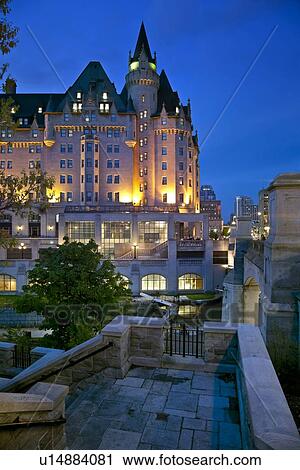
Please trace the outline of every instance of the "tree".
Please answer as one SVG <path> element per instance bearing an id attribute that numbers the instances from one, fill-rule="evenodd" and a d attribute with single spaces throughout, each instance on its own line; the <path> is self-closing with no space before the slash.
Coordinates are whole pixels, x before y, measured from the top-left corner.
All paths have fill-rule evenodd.
<path id="1" fill-rule="evenodd" d="M 4 171 L 0 171 L 0 215 L 2 215 L 9 211 L 22 216 L 31 211 L 33 207 L 39 212 L 44 212 L 48 206 L 48 201 L 47 192 L 53 188 L 55 179 L 40 170 L 29 171 L 28 175 L 24 170 L 19 176 L 11 175 L 7 176 Z M 16 240 L 4 231 L 0 229 L 0 247 L 6 247 L 13 246 Z"/>
<path id="2" fill-rule="evenodd" d="M 24 287 L 24 302 L 36 306 L 35 310 L 45 315 L 45 321 L 42 327 L 53 331 L 47 338 L 48 342 L 52 346 L 66 349 L 87 339 L 98 333 L 105 320 L 105 315 L 110 313 L 110 309 L 116 309 L 116 304 L 124 298 L 128 298 L 130 294 L 127 282 L 119 273 L 115 272 L 115 268 L 110 260 L 104 260 L 99 252 L 97 244 L 92 240 L 87 244 L 76 242 L 70 242 L 66 238 L 64 244 L 55 249 L 49 248 L 40 253 L 40 259 L 36 261 L 36 265 L 28 274 L 28 285 Z"/>
<path id="3" fill-rule="evenodd" d="M 17 42 L 16 38 L 18 30 L 15 26 L 11 25 L 8 20 L 8 16 L 10 12 L 10 6 L 11 0 L 0 0 L 0 51 L 3 56 L 6 55 L 16 46 Z M 0 100 L 0 129 L 13 129 L 15 126 L 12 110 L 15 112 L 17 111 L 17 107 L 14 103 L 13 99 L 10 96 L 9 98 Z M 8 63 L 4 63 L 0 65 L 0 81 L 3 81 L 8 69 Z M 9 75 L 6 80 L 13 80 Z M 2 87 L 5 92 L 5 86 L 3 83 Z"/>

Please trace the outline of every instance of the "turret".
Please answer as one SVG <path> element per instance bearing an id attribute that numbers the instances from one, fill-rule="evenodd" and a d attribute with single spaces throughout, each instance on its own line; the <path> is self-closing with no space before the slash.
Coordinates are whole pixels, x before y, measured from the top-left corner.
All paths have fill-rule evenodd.
<path id="1" fill-rule="evenodd" d="M 128 96 L 131 97 L 136 111 L 139 112 L 147 109 L 150 114 L 155 113 L 157 108 L 157 93 L 159 85 L 159 76 L 156 71 L 156 54 L 152 55 L 143 22 L 142 24 L 139 33 L 133 57 L 129 52 L 129 71 L 126 77 L 126 85 L 128 92 Z"/>

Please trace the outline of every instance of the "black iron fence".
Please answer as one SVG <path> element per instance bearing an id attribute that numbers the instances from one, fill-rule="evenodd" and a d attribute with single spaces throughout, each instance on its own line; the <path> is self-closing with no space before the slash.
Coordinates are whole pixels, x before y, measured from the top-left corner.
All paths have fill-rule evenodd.
<path id="1" fill-rule="evenodd" d="M 30 347 L 21 345 L 16 345 L 14 350 L 13 353 L 13 363 L 14 367 L 24 369 L 30 366 L 32 362 L 30 350 Z"/>
<path id="2" fill-rule="evenodd" d="M 181 324 L 170 321 L 169 326 L 165 330 L 165 353 L 171 355 L 193 356 L 197 358 L 203 357 L 203 329 L 196 327 L 191 327 L 183 323 Z"/>

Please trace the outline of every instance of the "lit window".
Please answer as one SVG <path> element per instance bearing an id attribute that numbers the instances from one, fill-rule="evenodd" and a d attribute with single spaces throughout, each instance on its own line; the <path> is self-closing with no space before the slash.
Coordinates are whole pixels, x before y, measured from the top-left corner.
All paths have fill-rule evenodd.
<path id="1" fill-rule="evenodd" d="M 140 115 L 139 113 L 141 120 L 143 117 L 143 112 L 141 110 Z"/>
<path id="2" fill-rule="evenodd" d="M 140 124 L 140 131 L 143 132 L 144 128 L 143 124 Z"/>
<path id="3" fill-rule="evenodd" d="M 147 110 L 144 110 L 143 116 L 145 117 L 143 118 L 146 118 L 148 114 Z"/>
<path id="4" fill-rule="evenodd" d="M 69 116 L 70 118 L 69 114 L 70 113 L 64 113 L 64 121 L 69 121 Z"/>
<path id="5" fill-rule="evenodd" d="M 165 176 L 163 177 L 162 178 L 162 185 L 167 185 L 167 177 Z"/>
<path id="6" fill-rule="evenodd" d="M 30 168 L 28 169 L 34 169 L 35 168 L 35 164 L 34 161 L 29 161 L 28 167 Z"/>
<path id="7" fill-rule="evenodd" d="M 35 151 L 35 147 L 32 145 L 30 145 L 29 148 L 29 153 L 34 153 Z"/>
<path id="8" fill-rule="evenodd" d="M 148 152 L 144 152 L 144 160 L 147 160 L 148 158 Z"/>
<path id="9" fill-rule="evenodd" d="M 165 117 L 161 119 L 161 123 L 162 125 L 166 125 L 167 123 L 167 117 L 166 119 Z"/>
<path id="10" fill-rule="evenodd" d="M 103 92 L 102 98 L 104 99 L 102 100 L 107 100 L 108 99 L 108 95 L 107 92 Z"/>
<path id="11" fill-rule="evenodd" d="M 16 278 L 13 277 L 7 274 L 0 274 L 0 291 L 3 292 L 16 292 Z"/>
<path id="12" fill-rule="evenodd" d="M 143 144 L 143 139 L 140 139 L 139 143 L 140 147 L 144 147 L 143 146 L 144 142 Z"/>
<path id="13" fill-rule="evenodd" d="M 140 172 L 138 173 L 140 173 L 140 177 L 143 177 L 143 170 L 144 169 L 140 168 Z"/>
<path id="14" fill-rule="evenodd" d="M 77 103 L 73 103 L 72 110 L 73 108 L 73 112 L 77 112 L 78 110 Z"/>
<path id="15" fill-rule="evenodd" d="M 148 172 L 147 167 L 144 167 L 144 171 L 143 169 L 144 173 L 145 177 L 146 176 Z"/>
<path id="16" fill-rule="evenodd" d="M 5 169 L 6 165 L 6 164 L 5 160 L 1 160 L 0 163 L 0 167 L 1 169 Z"/>
<path id="17" fill-rule="evenodd" d="M 109 105 L 107 102 L 105 105 L 105 112 L 109 112 Z"/>
<path id="18" fill-rule="evenodd" d="M 141 163 L 143 160 L 143 154 L 141 153 L 139 159 Z M 3 145 L 2 147 L 4 148 L 4 152 L 1 153 L 5 153 L 5 149 Z"/>
<path id="19" fill-rule="evenodd" d="M 148 128 L 148 124 L 146 123 L 144 123 L 144 130 L 146 131 Z"/>
<path id="20" fill-rule="evenodd" d="M 108 138 L 112 138 L 113 136 L 113 129 L 112 128 L 108 128 L 107 131 L 107 136 Z"/>
<path id="21" fill-rule="evenodd" d="M 148 139 L 146 136 L 144 139 L 144 145 L 147 145 L 148 141 Z"/>
<path id="22" fill-rule="evenodd" d="M 179 114 L 179 107 L 176 107 L 176 111 L 175 109 L 176 114 Z"/>
<path id="23" fill-rule="evenodd" d="M 200 275 L 191 273 L 188 273 L 183 275 L 178 278 L 178 289 L 181 290 L 187 290 L 185 291 L 192 290 L 202 290 L 203 288 L 203 279 Z"/>
<path id="24" fill-rule="evenodd" d="M 72 202 L 73 200 L 73 193 L 71 192 L 67 192 L 67 202 Z"/>
<path id="25" fill-rule="evenodd" d="M 184 119 L 182 118 L 180 118 L 180 126 L 184 126 Z"/>
<path id="26" fill-rule="evenodd" d="M 1 153 L 4 154 L 6 153 L 6 150 L 4 145 L 1 145 Z"/>
<path id="27" fill-rule="evenodd" d="M 141 101 L 144 102 L 145 102 L 145 95 L 142 95 L 141 97 Z"/>
<path id="28" fill-rule="evenodd" d="M 139 187 L 140 192 L 143 192 L 144 188 L 142 182 L 140 185 L 140 189 Z"/>
<path id="29" fill-rule="evenodd" d="M 79 90 L 76 95 L 76 98 L 79 100 L 81 100 L 82 96 L 82 94 Z"/>
<path id="30" fill-rule="evenodd" d="M 42 113 L 43 111 L 42 107 L 38 107 L 38 113 Z"/>
<path id="31" fill-rule="evenodd" d="M 13 153 L 13 148 L 11 144 L 9 144 L 7 148 L 7 153 Z"/>
<path id="32" fill-rule="evenodd" d="M 13 133 L 12 134 L 12 130 L 7 130 L 7 137 L 10 138 L 11 138 Z"/>
<path id="33" fill-rule="evenodd" d="M 184 183 L 184 179 L 181 175 L 179 178 L 179 185 L 183 185 Z"/>
<path id="34" fill-rule="evenodd" d="M 159 274 L 151 274 L 144 276 L 142 279 L 142 291 L 162 291 L 166 290 L 167 285 L 166 278 L 163 276 Z"/>
<path id="35" fill-rule="evenodd" d="M 144 190 L 147 190 L 147 182 L 144 182 Z"/>
<path id="36" fill-rule="evenodd" d="M 66 135 L 66 129 L 64 128 L 63 127 L 60 131 L 60 133 L 61 137 L 65 137 Z"/>
<path id="37" fill-rule="evenodd" d="M 32 132 L 32 136 L 33 138 L 37 138 L 38 134 L 38 131 L 35 129 L 33 129 Z"/>
<path id="38" fill-rule="evenodd" d="M 72 129 L 68 129 L 68 137 L 73 137 L 73 130 Z"/>

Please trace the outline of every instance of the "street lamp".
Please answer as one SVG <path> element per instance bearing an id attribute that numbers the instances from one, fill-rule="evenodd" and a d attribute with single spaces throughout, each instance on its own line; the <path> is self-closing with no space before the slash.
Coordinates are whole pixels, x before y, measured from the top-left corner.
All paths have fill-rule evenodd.
<path id="1" fill-rule="evenodd" d="M 24 251 L 26 248 L 25 244 L 22 242 L 21 242 L 19 246 L 19 248 L 21 251 L 21 259 L 24 259 Z"/>
<path id="2" fill-rule="evenodd" d="M 138 246 L 135 242 L 133 245 L 133 258 L 136 259 L 137 259 L 137 252 Z"/>

